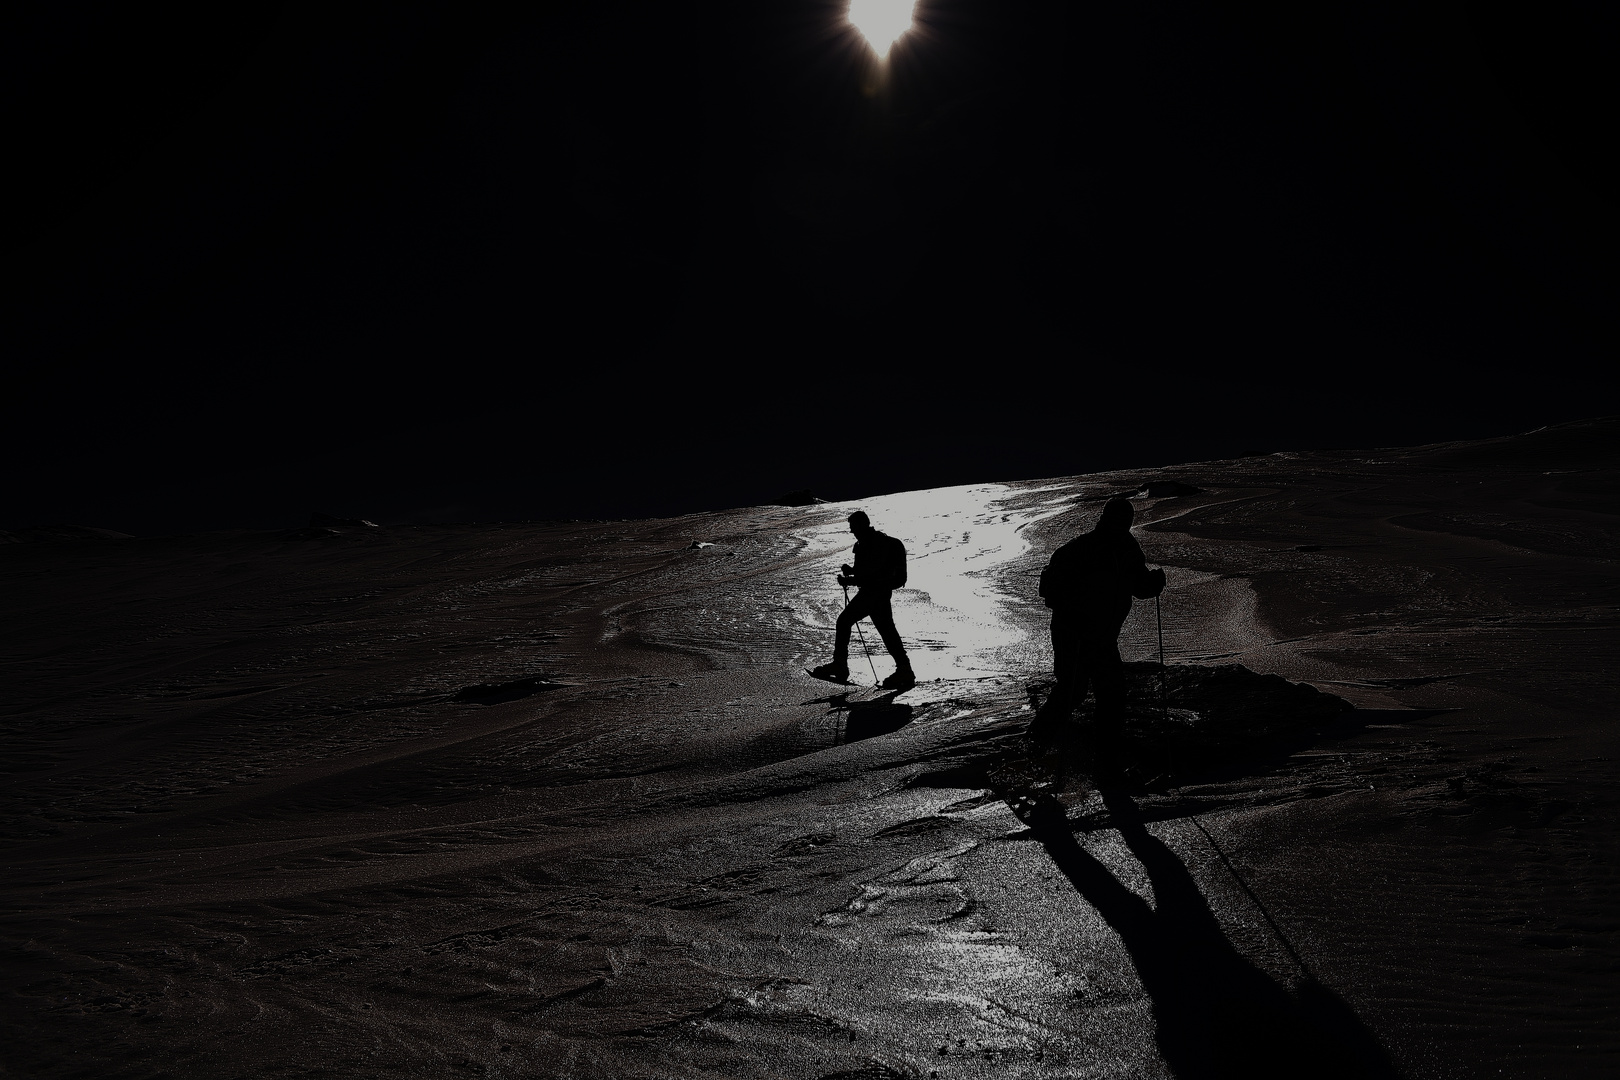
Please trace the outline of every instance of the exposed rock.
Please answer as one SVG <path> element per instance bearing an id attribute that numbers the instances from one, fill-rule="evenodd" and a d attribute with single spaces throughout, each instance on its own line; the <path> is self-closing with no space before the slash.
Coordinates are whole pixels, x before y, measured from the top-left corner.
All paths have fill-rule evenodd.
<path id="1" fill-rule="evenodd" d="M 538 676 L 497 684 L 476 684 L 462 688 L 453 696 L 453 700 L 484 705 L 492 705 L 522 699 L 543 691 L 557 689 L 562 685 L 547 678 Z"/>
<path id="2" fill-rule="evenodd" d="M 1161 742 L 1167 740 L 1191 746 L 1236 746 L 1259 739 L 1330 722 L 1354 708 L 1348 701 L 1303 683 L 1294 683 L 1274 674 L 1258 674 L 1238 663 L 1213 666 L 1171 665 L 1164 669 L 1168 718 L 1159 700 L 1159 665 L 1152 663 L 1126 664 L 1129 695 L 1126 729 L 1127 738 Z"/>
<path id="3" fill-rule="evenodd" d="M 817 497 L 810 489 L 800 489 L 784 494 L 774 501 L 773 505 L 799 507 L 822 504 L 828 501 Z"/>
<path id="4" fill-rule="evenodd" d="M 1203 489 L 1189 484 L 1174 480 L 1161 480 L 1147 482 L 1139 489 L 1139 493 L 1149 498 L 1165 498 L 1189 496 L 1202 493 Z"/>
<path id="5" fill-rule="evenodd" d="M 1121 761 L 1141 773 L 1186 775 L 1207 766 L 1241 759 L 1265 740 L 1334 723 L 1354 708 L 1349 702 L 1305 684 L 1294 683 L 1276 675 L 1256 673 L 1239 664 L 1211 666 L 1171 665 L 1164 669 L 1163 684 L 1157 663 L 1126 663 L 1127 705 L 1121 752 Z M 1094 713 L 1094 701 L 1089 698 L 1074 716 L 1080 724 L 1050 735 L 1085 738 L 1085 729 Z M 1045 701 L 1053 685 L 1045 680 L 1030 687 L 1032 702 Z"/>
<path id="6" fill-rule="evenodd" d="M 315 528 L 350 527 L 358 527 L 377 528 L 376 523 L 363 519 L 338 517 L 319 512 L 315 512 L 311 514 L 310 527 Z"/>
<path id="7" fill-rule="evenodd" d="M 1200 494 L 1204 489 L 1175 480 L 1157 480 L 1145 482 L 1132 488 L 1103 493 L 1085 495 L 1075 500 L 1080 503 L 1090 503 L 1105 502 L 1113 499 L 1158 498 L 1169 498 Z"/>

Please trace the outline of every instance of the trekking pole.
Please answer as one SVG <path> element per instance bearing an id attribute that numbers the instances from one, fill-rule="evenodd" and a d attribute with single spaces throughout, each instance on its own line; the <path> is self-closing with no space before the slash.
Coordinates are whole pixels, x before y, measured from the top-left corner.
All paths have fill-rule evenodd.
<path id="1" fill-rule="evenodd" d="M 1165 720 L 1168 721 L 1167 686 L 1167 670 L 1164 647 L 1162 621 L 1162 609 L 1159 596 L 1154 596 L 1158 635 L 1158 640 L 1161 668 L 1160 672 L 1161 692 L 1161 707 Z"/>
<path id="2" fill-rule="evenodd" d="M 854 625 L 862 644 L 863 650 L 869 663 L 874 680 L 874 686 L 878 685 L 878 680 L 873 661 L 858 619 Z M 843 587 L 846 603 L 846 609 L 849 604 L 849 598 L 847 584 Z"/>
<path id="3" fill-rule="evenodd" d="M 1155 595 L 1155 607 L 1160 657 L 1161 711 L 1163 721 L 1168 729 L 1169 722 L 1168 709 L 1167 670 L 1163 641 L 1161 597 Z M 1167 763 L 1168 775 L 1175 776 L 1173 740 L 1167 752 Z M 1169 737 L 1168 730 L 1165 737 Z"/>

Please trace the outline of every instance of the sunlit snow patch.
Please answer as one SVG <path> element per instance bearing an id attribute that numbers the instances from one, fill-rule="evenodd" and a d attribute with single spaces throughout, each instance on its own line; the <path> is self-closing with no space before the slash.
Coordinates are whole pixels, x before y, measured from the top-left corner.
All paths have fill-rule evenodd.
<path id="1" fill-rule="evenodd" d="M 1005 649 L 1020 644 L 1025 634 L 1005 614 L 995 573 L 1027 551 L 1023 527 L 1069 508 L 1073 497 L 1065 490 L 1047 502 L 1011 510 L 1004 502 L 1016 492 L 1005 485 L 991 484 L 901 493 L 848 503 L 847 510 L 864 509 L 877 529 L 904 540 L 908 551 L 908 587 L 894 594 L 895 619 L 920 677 L 983 677 L 1006 672 Z M 840 561 L 847 561 L 854 539 L 841 519 L 805 533 L 813 552 L 827 552 L 814 574 L 830 578 Z M 811 586 L 841 605 L 836 585 L 817 582 Z M 868 643 L 883 661 L 883 648 L 867 626 Z M 852 663 L 865 666 L 856 643 Z"/>

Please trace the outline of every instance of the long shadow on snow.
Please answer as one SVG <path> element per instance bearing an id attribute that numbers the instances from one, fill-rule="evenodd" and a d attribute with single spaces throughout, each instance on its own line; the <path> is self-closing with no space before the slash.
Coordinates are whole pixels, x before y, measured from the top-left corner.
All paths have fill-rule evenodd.
<path id="1" fill-rule="evenodd" d="M 1048 801 L 1031 814 L 1029 826 L 1059 869 L 1119 934 L 1152 1001 L 1160 1052 L 1178 1078 L 1245 1077 L 1397 1078 L 1400 1074 L 1376 1039 L 1344 1001 L 1306 974 L 1292 991 L 1243 958 L 1225 936 L 1188 870 L 1169 848 L 1147 831 L 1141 812 L 1129 796 L 1112 791 L 1102 796 L 1119 834 L 1149 875 L 1156 904 L 1150 907 L 1078 844 L 1060 807 Z"/>
<path id="2" fill-rule="evenodd" d="M 849 701 L 852 691 L 817 699 L 813 703 L 826 703 L 833 711 L 845 714 L 834 743 L 852 743 L 895 732 L 909 724 L 914 714 L 914 708 L 908 704 L 898 703 L 894 700 L 902 691 L 892 691 L 874 699 L 862 701 Z"/>

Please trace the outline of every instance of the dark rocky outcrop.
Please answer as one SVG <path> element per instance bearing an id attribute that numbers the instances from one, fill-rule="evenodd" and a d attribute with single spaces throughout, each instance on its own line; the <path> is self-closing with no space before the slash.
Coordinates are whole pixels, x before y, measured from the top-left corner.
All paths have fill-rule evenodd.
<path id="1" fill-rule="evenodd" d="M 1258 674 L 1238 663 L 1213 666 L 1171 665 L 1163 669 L 1165 691 L 1161 702 L 1160 666 L 1154 663 L 1126 664 L 1128 695 L 1126 739 L 1160 745 L 1172 744 L 1214 752 L 1227 748 L 1240 748 L 1255 741 L 1332 722 L 1353 708 L 1348 701 L 1303 683 L 1294 683 L 1275 674 Z"/>
<path id="2" fill-rule="evenodd" d="M 365 519 L 339 517 L 315 511 L 310 517 L 310 528 L 356 527 L 377 528 L 377 524 Z"/>
<path id="3" fill-rule="evenodd" d="M 476 684 L 465 687 L 455 693 L 452 700 L 483 705 L 493 705 L 523 699 L 543 691 L 557 689 L 562 685 L 545 677 L 536 676 L 498 684 Z"/>
<path id="4" fill-rule="evenodd" d="M 1203 489 L 1196 486 L 1173 480 L 1160 480 L 1147 482 L 1138 490 L 1140 494 L 1148 498 L 1166 498 L 1190 496 L 1202 493 Z"/>
<path id="5" fill-rule="evenodd" d="M 1132 488 L 1105 493 L 1082 496 L 1077 501 L 1083 503 L 1103 502 L 1117 498 L 1131 499 L 1144 498 L 1158 499 L 1189 496 L 1203 493 L 1204 489 L 1176 480 L 1153 480 Z"/>
<path id="6" fill-rule="evenodd" d="M 1243 769 L 1245 762 L 1261 764 L 1280 747 L 1288 749 L 1344 721 L 1354 710 L 1344 699 L 1274 675 L 1256 673 L 1241 665 L 1174 665 L 1165 669 L 1162 683 L 1158 663 L 1126 663 L 1127 707 L 1122 739 L 1106 762 L 1098 757 L 1092 726 L 1095 704 L 1090 696 L 1068 723 L 1037 722 L 1026 729 L 1023 721 L 999 728 L 974 747 L 935 758 L 928 769 L 907 781 L 910 787 L 1002 787 L 1008 770 L 1028 769 L 1032 752 L 1037 756 L 1055 752 L 1069 758 L 1068 767 L 1089 775 L 1104 767 L 1129 783 L 1177 784 L 1213 770 Z M 1052 691 L 1050 678 L 1028 684 L 1029 703 L 1037 713 Z"/>
<path id="7" fill-rule="evenodd" d="M 793 507 L 800 507 L 822 504 L 828 501 L 817 497 L 810 489 L 800 489 L 786 493 L 774 501 L 773 505 Z"/>
<path id="8" fill-rule="evenodd" d="M 1143 775 L 1185 776 L 1213 766 L 1230 764 L 1263 752 L 1265 742 L 1322 729 L 1342 719 L 1354 709 L 1348 701 L 1305 684 L 1291 682 L 1277 675 L 1256 673 L 1238 663 L 1214 666 L 1172 665 L 1162 669 L 1156 663 L 1126 663 L 1127 709 L 1119 760 L 1128 770 Z M 1074 740 L 1083 748 L 1095 704 L 1089 697 L 1066 730 L 1048 731 L 1041 737 Z M 1052 683 L 1045 681 L 1030 686 L 1031 699 L 1037 705 L 1048 697 Z"/>

